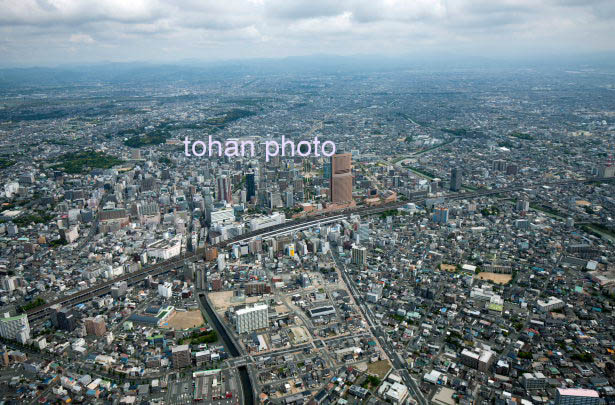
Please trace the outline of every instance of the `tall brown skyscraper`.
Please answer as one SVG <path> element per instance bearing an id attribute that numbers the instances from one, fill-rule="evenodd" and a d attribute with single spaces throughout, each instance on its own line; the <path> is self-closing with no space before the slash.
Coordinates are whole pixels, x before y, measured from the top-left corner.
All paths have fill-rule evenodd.
<path id="1" fill-rule="evenodd" d="M 345 153 L 343 154 L 336 154 L 331 157 L 331 176 L 330 189 L 331 201 L 334 203 L 343 203 L 352 201 L 352 174 L 351 170 L 352 162 L 350 153 Z"/>
<path id="2" fill-rule="evenodd" d="M 232 203 L 232 195 L 231 182 L 228 176 L 224 175 L 217 178 L 217 194 L 216 196 L 218 201 L 225 201 L 228 203 Z"/>

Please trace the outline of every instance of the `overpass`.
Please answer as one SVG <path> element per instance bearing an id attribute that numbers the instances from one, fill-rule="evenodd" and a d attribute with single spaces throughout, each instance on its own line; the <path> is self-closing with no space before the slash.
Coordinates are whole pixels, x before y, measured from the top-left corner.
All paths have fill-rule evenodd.
<path id="1" fill-rule="evenodd" d="M 187 262 L 195 261 L 203 257 L 205 248 L 200 248 L 195 250 L 143 268 L 135 272 L 126 274 L 112 279 L 101 282 L 93 286 L 32 309 L 26 312 L 31 323 L 48 315 L 50 307 L 56 304 L 72 306 L 89 300 L 97 296 L 108 294 L 112 285 L 117 282 L 126 281 L 129 285 L 139 282 L 150 276 L 159 275 L 180 267 Z M 375 207 L 362 207 L 350 208 L 339 212 L 316 215 L 253 231 L 216 244 L 219 249 L 235 243 L 245 243 L 257 237 L 270 238 L 281 235 L 296 232 L 316 226 L 337 222 L 352 215 L 373 215 L 397 208 L 411 202 L 419 202 L 425 200 L 425 196 L 411 200 L 394 202 L 380 205 Z M 557 186 L 573 184 L 597 182 L 614 180 L 615 178 L 588 178 L 590 179 L 567 180 L 552 182 L 547 182 L 531 185 L 523 185 L 487 190 L 479 190 L 471 192 L 449 194 L 441 197 L 447 200 L 459 200 L 513 192 L 543 186 Z"/>

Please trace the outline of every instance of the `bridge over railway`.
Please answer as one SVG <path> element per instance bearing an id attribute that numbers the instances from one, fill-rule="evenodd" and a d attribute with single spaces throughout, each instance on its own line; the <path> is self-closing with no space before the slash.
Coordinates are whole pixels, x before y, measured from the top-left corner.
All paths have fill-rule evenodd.
<path id="1" fill-rule="evenodd" d="M 32 322 L 48 316 L 50 307 L 56 304 L 64 306 L 72 306 L 109 293 L 112 285 L 117 282 L 125 281 L 129 284 L 137 283 L 150 276 L 155 276 L 178 268 L 189 262 L 196 261 L 203 257 L 205 249 L 199 248 L 192 252 L 188 252 L 172 258 L 143 268 L 135 272 L 123 275 L 97 284 L 93 286 L 32 309 L 26 312 L 28 316 L 28 320 Z M 373 207 L 358 207 L 332 213 L 321 214 L 287 222 L 247 233 L 214 245 L 220 249 L 235 243 L 247 242 L 257 237 L 266 239 L 285 234 L 296 232 L 316 226 L 337 222 L 352 215 L 372 215 L 400 207 L 411 202 L 417 203 L 425 200 L 425 196 L 413 199 L 385 204 Z M 574 180 L 564 180 L 553 182 L 545 182 L 528 186 L 522 185 L 502 188 L 461 193 L 455 193 L 442 196 L 445 200 L 460 200 L 520 191 L 525 189 L 546 186 L 557 186 L 597 182 L 611 181 L 615 178 L 589 178 Z"/>

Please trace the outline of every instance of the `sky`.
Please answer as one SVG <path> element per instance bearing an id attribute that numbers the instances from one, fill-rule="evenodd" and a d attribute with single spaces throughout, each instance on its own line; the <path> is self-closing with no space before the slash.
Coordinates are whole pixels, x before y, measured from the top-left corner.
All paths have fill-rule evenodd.
<path id="1" fill-rule="evenodd" d="M 0 0 L 0 66 L 50 66 L 73 63 L 136 62 L 172 63 L 189 60 L 200 61 L 298 56 L 318 54 L 349 55 L 385 55 L 389 56 L 449 54 L 465 57 L 519 57 L 584 54 L 593 52 L 608 53 L 614 52 L 615 0 L 284 0 Z"/>

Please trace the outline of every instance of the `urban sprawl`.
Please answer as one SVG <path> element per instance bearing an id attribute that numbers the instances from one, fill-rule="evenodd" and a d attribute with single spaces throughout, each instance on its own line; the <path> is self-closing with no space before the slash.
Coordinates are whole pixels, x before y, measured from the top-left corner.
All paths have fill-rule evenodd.
<path id="1" fill-rule="evenodd" d="M 187 71 L 176 81 L 160 67 L 116 76 L 62 80 L 63 71 L 37 79 L 13 80 L 4 76 L 0 106 L 0 365 L 0 399 L 9 403 L 170 404 L 379 405 L 383 404 L 450 405 L 595 405 L 615 403 L 615 161 L 615 84 L 612 76 L 597 70 L 462 70 L 445 72 L 414 70 L 317 70 L 313 73 Z M 284 137 L 298 148 L 294 155 L 241 153 L 194 159 L 211 146 L 184 142 L 210 137 L 227 144 L 261 146 Z M 315 138 L 336 143 L 333 151 L 305 154 Z"/>

